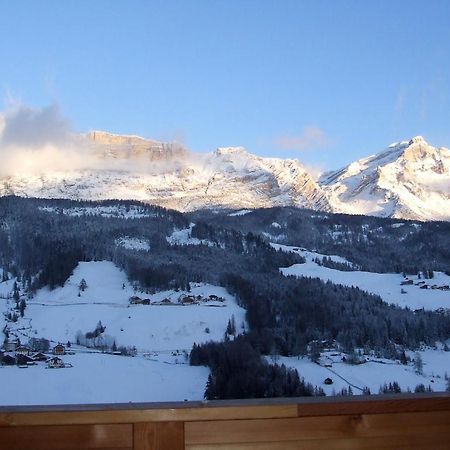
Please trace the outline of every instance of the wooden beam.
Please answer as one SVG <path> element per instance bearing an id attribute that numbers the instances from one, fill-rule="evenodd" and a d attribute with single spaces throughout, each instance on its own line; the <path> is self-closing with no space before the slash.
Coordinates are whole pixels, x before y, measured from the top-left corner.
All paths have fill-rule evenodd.
<path id="1" fill-rule="evenodd" d="M 92 449 L 133 449 L 133 428 L 131 424 L 123 424 L 121 425 L 74 425 L 52 426 L 16 427 L 0 427 L 0 449 L 9 450 L 59 450 Z"/>
<path id="2" fill-rule="evenodd" d="M 296 417 L 298 413 L 297 405 L 294 403 L 286 405 L 260 405 L 254 406 L 243 403 L 242 406 L 202 406 L 195 408 L 154 408 L 149 409 L 136 407 L 132 409 L 127 405 L 128 409 L 107 409 L 107 407 L 97 410 L 84 410 L 59 412 L 54 410 L 33 412 L 32 410 L 20 411 L 0 412 L 0 426 L 18 426 L 80 424 L 140 423 L 155 422 L 167 422 L 180 421 L 232 419 Z"/>
<path id="3" fill-rule="evenodd" d="M 241 420 L 206 422 L 189 422 L 185 424 L 185 445 L 227 444 L 277 442 L 311 440 L 333 440 L 351 437 L 359 438 L 378 437 L 392 438 L 399 436 L 414 436 L 444 434 L 450 439 L 450 411 L 438 412 L 401 413 L 395 414 L 372 414 L 305 417 L 290 419 L 274 419 L 270 421 L 262 419 L 256 420 Z"/>
<path id="4" fill-rule="evenodd" d="M 138 423 L 134 425 L 134 450 L 184 450 L 184 427 L 182 422 L 158 422 L 156 423 Z"/>

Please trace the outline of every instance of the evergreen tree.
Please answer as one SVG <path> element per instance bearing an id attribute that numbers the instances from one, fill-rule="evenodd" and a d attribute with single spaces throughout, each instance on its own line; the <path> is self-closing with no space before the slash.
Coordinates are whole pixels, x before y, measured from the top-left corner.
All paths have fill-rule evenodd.
<path id="1" fill-rule="evenodd" d="M 414 366 L 416 373 L 422 375 L 423 373 L 423 361 L 421 356 L 419 352 L 416 352 L 414 358 Z"/>

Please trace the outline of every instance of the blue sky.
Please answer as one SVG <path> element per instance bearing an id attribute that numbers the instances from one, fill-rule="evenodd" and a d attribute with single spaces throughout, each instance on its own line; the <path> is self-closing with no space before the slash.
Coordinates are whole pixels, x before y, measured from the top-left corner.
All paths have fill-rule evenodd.
<path id="1" fill-rule="evenodd" d="M 40 1 L 0 0 L 0 110 L 17 101 L 36 108 L 56 103 L 77 131 L 100 129 L 167 140 L 182 140 L 191 150 L 210 151 L 219 146 L 244 145 L 249 151 L 265 156 L 295 157 L 311 166 L 331 169 L 380 150 L 392 142 L 421 134 L 432 144 L 450 146 L 450 0 L 375 1 L 349 0 L 250 0 L 108 1 L 92 0 Z"/>

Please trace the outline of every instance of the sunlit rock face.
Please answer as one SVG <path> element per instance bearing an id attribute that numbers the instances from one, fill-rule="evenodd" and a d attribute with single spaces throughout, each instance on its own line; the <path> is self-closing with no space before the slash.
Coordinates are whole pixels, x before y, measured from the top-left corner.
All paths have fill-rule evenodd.
<path id="1" fill-rule="evenodd" d="M 329 210 L 328 202 L 322 190 L 301 164 L 297 160 L 258 157 L 249 153 L 241 147 L 220 148 L 213 152 L 204 154 L 190 152 L 178 144 L 153 141 L 136 136 L 123 136 L 94 130 L 79 139 L 80 152 L 85 158 L 67 158 L 67 167 L 54 169 L 51 162 L 38 170 L 29 172 L 18 171 L 3 177 L 0 189 L 0 195 L 34 196 L 48 198 L 64 198 L 93 200 L 108 199 L 135 199 L 184 211 L 205 208 L 253 208 L 290 205 L 309 208 Z"/>
<path id="2" fill-rule="evenodd" d="M 393 144 L 378 154 L 356 161 L 342 169 L 326 173 L 317 181 L 299 161 L 292 159 L 264 158 L 251 154 L 241 147 L 225 147 L 209 153 L 194 153 L 175 143 L 165 143 L 134 136 L 116 135 L 100 131 L 93 131 L 88 134 L 72 138 L 69 147 L 25 153 L 19 163 L 10 164 L 10 171 L 0 170 L 0 195 L 10 195 L 91 200 L 116 199 L 134 199 L 184 211 L 206 208 L 254 208 L 278 206 L 295 206 L 327 211 L 426 220 L 450 220 L 450 151 L 445 148 L 434 148 L 421 137 Z"/>
<path id="3" fill-rule="evenodd" d="M 432 147 L 420 135 L 408 141 L 393 144 L 383 151 L 375 155 L 361 159 L 340 170 L 327 173 L 318 181 L 325 190 L 334 211 L 423 220 L 450 220 L 450 149 Z"/>

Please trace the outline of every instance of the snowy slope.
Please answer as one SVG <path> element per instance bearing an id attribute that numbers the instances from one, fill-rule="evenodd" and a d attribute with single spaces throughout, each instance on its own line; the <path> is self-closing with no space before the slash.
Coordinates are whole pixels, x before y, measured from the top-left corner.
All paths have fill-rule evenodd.
<path id="1" fill-rule="evenodd" d="M 428 144 L 422 137 L 418 136 L 408 141 L 393 144 L 379 154 L 361 159 L 340 170 L 324 174 L 318 182 L 325 190 L 334 211 L 348 213 L 423 220 L 450 220 L 450 150 L 443 148 L 436 148 Z"/>
<path id="2" fill-rule="evenodd" d="M 36 335 L 57 342 L 75 341 L 76 334 L 80 331 L 84 334 L 94 330 L 99 320 L 106 327 L 105 334 L 116 341 L 116 345 L 135 346 L 140 352 L 183 350 L 190 351 L 194 342 L 198 343 L 213 340 L 220 341 L 223 337 L 229 319 L 234 316 L 238 329 L 242 330 L 242 325 L 245 321 L 245 310 L 237 305 L 235 299 L 224 288 L 204 284 L 192 285 L 190 295 L 206 297 L 212 294 L 225 298 L 225 302 L 211 302 L 189 305 L 176 304 L 182 292 L 166 291 L 154 294 L 136 293 L 127 281 L 125 273 L 121 271 L 111 262 L 81 262 L 63 287 L 50 291 L 46 288 L 39 290 L 32 300 L 28 301 L 25 318 L 31 318 L 31 329 L 24 332 L 28 336 Z M 129 298 L 135 295 L 150 299 L 153 304 L 147 305 L 130 305 Z M 79 298 L 79 284 L 84 278 L 88 286 Z M 166 298 L 170 299 L 174 305 L 159 305 L 155 304 Z"/>
<path id="3" fill-rule="evenodd" d="M 243 147 L 226 147 L 207 154 L 190 152 L 178 145 L 147 140 L 136 136 L 124 136 L 98 131 L 83 136 L 88 140 L 89 157 L 85 167 L 70 168 L 29 173 L 22 172 L 20 167 L 11 168 L 11 174 L 0 179 L 0 195 L 14 195 L 48 198 L 65 198 L 87 200 L 122 199 L 139 200 L 183 211 L 207 208 L 247 209 L 277 206 L 295 206 L 327 211 L 424 220 L 450 220 L 450 150 L 443 148 L 434 148 L 419 137 L 393 144 L 379 154 L 361 159 L 342 169 L 324 174 L 318 182 L 297 159 L 261 158 L 248 152 Z"/>
<path id="4" fill-rule="evenodd" d="M 351 385 L 354 394 L 362 394 L 363 387 L 368 387 L 372 394 L 378 394 L 380 386 L 386 383 L 398 382 L 404 393 L 408 388 L 413 392 L 417 385 L 422 384 L 426 387 L 431 386 L 432 390 L 442 392 L 446 390 L 446 375 L 450 366 L 450 352 L 445 352 L 442 348 L 432 349 L 428 348 L 418 351 L 423 361 L 423 374 L 418 374 L 415 370 L 413 364 L 403 365 L 396 361 L 378 358 L 370 357 L 368 362 L 358 365 L 352 365 L 344 363 L 340 352 L 324 352 L 320 360 L 320 365 L 312 362 L 308 358 L 286 357 L 278 357 L 276 362 L 297 369 L 300 375 L 307 381 L 322 388 L 327 395 L 338 394 L 342 388 L 348 389 Z M 330 385 L 324 384 L 325 378 L 331 378 L 334 384 Z M 415 355 L 412 351 L 407 354 L 413 359 Z"/>
<path id="5" fill-rule="evenodd" d="M 209 371 L 206 367 L 189 366 L 187 357 L 194 343 L 223 340 L 229 319 L 235 319 L 237 334 L 245 330 L 245 310 L 238 306 L 234 297 L 223 288 L 206 284 L 192 283 L 190 292 L 166 291 L 150 294 L 136 290 L 129 283 L 125 274 L 110 261 L 80 262 L 64 286 L 51 290 L 43 288 L 27 301 L 24 317 L 15 322 L 8 322 L 10 337 L 18 337 L 24 345 L 31 338 L 47 338 L 51 344 L 71 342 L 70 353 L 62 356 L 64 363 L 70 366 L 62 369 L 47 369 L 44 361 L 24 369 L 17 366 L 0 366 L 0 382 L 12 386 L 0 397 L 0 404 L 5 405 L 90 403 L 202 400 Z M 100 353 L 97 349 L 76 345 L 76 337 L 93 331 L 100 320 L 105 328 L 99 339 L 104 343 L 136 348 L 137 353 L 135 357 Z M 12 311 L 15 303 L 12 298 L 13 279 L 0 284 L 0 327 L 6 325 L 3 312 Z M 202 299 L 195 304 L 180 304 L 183 294 Z M 141 299 L 148 299 L 150 304 L 130 304 L 130 297 L 138 295 Z M 87 285 L 84 291 L 80 291 L 80 283 L 84 279 Z M 171 304 L 160 304 L 163 299 L 169 299 Z"/>
<path id="6" fill-rule="evenodd" d="M 272 244 L 274 248 L 301 254 L 307 261 L 303 264 L 298 264 L 285 268 L 280 269 L 284 275 L 290 275 L 317 278 L 350 287 L 354 286 L 370 293 L 377 294 L 386 302 L 413 309 L 435 310 L 441 308 L 450 309 L 450 292 L 438 289 L 431 289 L 432 285 L 441 286 L 450 285 L 450 276 L 440 272 L 435 272 L 433 279 L 428 280 L 418 279 L 417 275 L 408 277 L 415 283 L 412 285 L 400 285 L 404 279 L 401 274 L 391 273 L 386 274 L 358 271 L 341 271 L 320 266 L 313 261 L 317 257 L 329 256 L 303 250 L 296 247 Z M 429 285 L 430 289 L 422 289 L 416 284 L 422 281 Z M 339 262 L 348 262 L 342 258 L 337 256 L 331 256 L 332 260 Z"/>
<path id="7" fill-rule="evenodd" d="M 0 195 L 14 194 L 21 196 L 98 200 L 111 199 L 130 199 L 144 201 L 184 211 L 207 207 L 227 207 L 235 209 L 291 205 L 313 208 L 328 209 L 328 203 L 323 192 L 313 178 L 297 160 L 258 157 L 247 152 L 242 147 L 222 148 L 207 154 L 193 153 L 173 144 L 158 143 L 134 136 L 121 136 L 97 131 L 86 135 L 93 146 L 91 152 L 96 158 L 83 169 L 52 170 L 40 173 L 22 173 L 18 167 L 11 168 L 11 175 L 0 180 Z"/>

